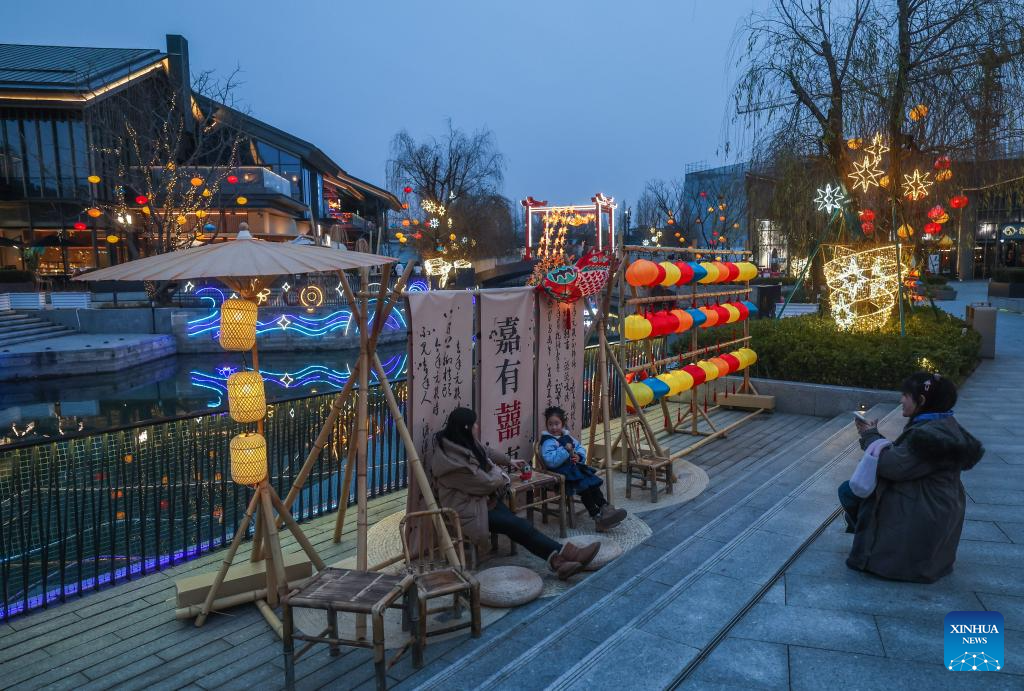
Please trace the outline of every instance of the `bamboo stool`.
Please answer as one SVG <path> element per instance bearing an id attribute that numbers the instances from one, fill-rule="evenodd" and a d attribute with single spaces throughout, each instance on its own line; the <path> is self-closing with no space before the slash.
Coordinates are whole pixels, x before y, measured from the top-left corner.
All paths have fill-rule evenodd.
<path id="1" fill-rule="evenodd" d="M 414 581 L 417 616 L 412 618 L 416 626 L 413 654 L 414 667 L 422 667 L 424 650 L 429 636 L 447 633 L 469 627 L 473 638 L 481 636 L 480 590 L 478 581 L 466 570 L 460 519 L 453 509 L 444 508 L 406 514 L 399 524 L 406 567 Z M 456 617 L 461 616 L 463 597 L 470 608 L 470 621 L 428 630 L 428 616 L 451 609 Z M 438 533 L 435 526 L 442 522 L 446 525 L 456 547 L 458 563 L 450 563 L 434 536 Z M 429 609 L 429 601 L 452 594 L 452 606 Z"/>
<path id="2" fill-rule="evenodd" d="M 624 427 L 623 434 L 628 450 L 626 461 L 626 485 L 625 496 L 630 499 L 635 477 L 641 481 L 640 486 L 649 489 L 652 504 L 657 502 L 659 492 L 658 482 L 664 483 L 666 494 L 672 494 L 675 478 L 672 466 L 672 459 L 666 455 L 660 455 L 655 451 L 658 447 L 648 429 L 640 419 L 631 419 Z"/>
<path id="3" fill-rule="evenodd" d="M 539 471 L 535 469 L 530 480 L 525 481 L 512 474 L 508 502 L 508 507 L 514 515 L 526 510 L 526 519 L 533 524 L 535 511 L 540 514 L 542 523 L 546 524 L 550 516 L 557 517 L 559 524 L 559 536 L 564 539 L 567 534 L 567 522 L 575 527 L 573 520 L 567 513 L 567 500 L 563 475 L 548 471 Z M 492 551 L 496 553 L 498 549 L 498 534 L 492 533 L 491 538 Z M 516 555 L 518 551 L 517 543 L 511 542 L 510 555 Z"/>
<path id="4" fill-rule="evenodd" d="M 317 643 L 329 644 L 331 657 L 340 655 L 340 645 L 373 649 L 377 690 L 382 691 L 387 688 L 386 672 L 401 656 L 409 646 L 410 641 L 406 642 L 390 660 L 386 661 L 384 643 L 384 611 L 389 608 L 405 607 L 404 628 L 408 629 L 412 614 L 410 592 L 414 585 L 414 577 L 329 567 L 315 574 L 306 585 L 293 591 L 283 599 L 283 640 L 285 663 L 285 687 L 290 691 L 295 688 L 294 662 Z M 372 642 L 339 638 L 337 612 L 371 615 L 372 625 Z M 328 626 L 318 637 L 294 632 L 293 607 L 327 610 Z M 294 639 L 308 642 L 296 653 L 294 649 Z M 405 602 L 398 604 L 399 598 L 405 598 Z"/>

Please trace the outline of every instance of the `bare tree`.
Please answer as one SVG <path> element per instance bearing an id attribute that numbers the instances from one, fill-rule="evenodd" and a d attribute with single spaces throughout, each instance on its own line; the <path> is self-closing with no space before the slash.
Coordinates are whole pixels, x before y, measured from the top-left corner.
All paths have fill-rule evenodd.
<path id="1" fill-rule="evenodd" d="M 237 162 L 242 135 L 226 115 L 231 111 L 237 71 L 220 82 L 207 72 L 193 77 L 189 103 L 182 103 L 183 95 L 160 75 L 101 100 L 86 112 L 99 170 L 106 181 L 113 183 L 112 194 L 97 201 L 97 205 L 110 219 L 125 227 L 129 251 L 133 257 L 139 254 L 136 237 L 146 240 L 150 252 L 161 253 L 190 246 L 201 236 L 207 214 L 222 198 L 224 183 Z M 234 206 L 237 200 L 232 196 L 229 203 Z"/>
<path id="2" fill-rule="evenodd" d="M 702 175 L 698 184 L 687 187 L 682 180 L 648 180 L 638 202 L 638 220 L 641 227 L 663 228 L 669 234 L 669 241 L 674 240 L 681 246 L 714 247 L 738 240 L 746 219 L 745 182 L 743 175 L 723 174 Z"/>
<path id="3" fill-rule="evenodd" d="M 498 149 L 492 132 L 485 129 L 469 134 L 454 127 L 449 119 L 445 136 L 418 142 L 405 130 L 396 134 L 391 143 L 391 158 L 388 162 L 388 179 L 390 187 L 397 193 L 409 188 L 407 216 L 416 221 L 416 230 L 407 234 L 424 257 L 442 256 L 450 260 L 498 256 L 511 250 L 516 242 L 510 202 L 499 194 L 504 174 L 505 159 Z"/>

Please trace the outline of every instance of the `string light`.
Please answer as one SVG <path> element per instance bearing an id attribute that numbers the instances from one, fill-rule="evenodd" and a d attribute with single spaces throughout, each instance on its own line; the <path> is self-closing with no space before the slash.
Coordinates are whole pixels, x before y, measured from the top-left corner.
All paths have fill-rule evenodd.
<path id="1" fill-rule="evenodd" d="M 870 146 L 864 147 L 864 151 L 871 155 L 875 159 L 876 163 L 880 161 L 883 154 L 891 150 L 889 148 L 885 143 L 881 133 L 876 133 L 872 139 Z"/>

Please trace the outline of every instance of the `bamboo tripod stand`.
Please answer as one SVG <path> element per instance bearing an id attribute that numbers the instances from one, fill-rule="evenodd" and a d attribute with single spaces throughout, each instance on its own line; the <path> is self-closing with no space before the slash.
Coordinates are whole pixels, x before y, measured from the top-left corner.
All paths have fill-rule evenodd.
<path id="1" fill-rule="evenodd" d="M 291 515 L 290 510 L 328 441 L 340 414 L 358 382 L 356 393 L 356 433 L 348 438 L 347 461 L 343 476 L 344 491 L 340 499 L 334 542 L 339 542 L 347 508 L 352 466 L 356 464 L 358 517 L 357 538 L 357 570 L 367 570 L 367 490 L 368 384 L 371 369 L 375 372 L 406 449 L 408 465 L 425 498 L 428 510 L 437 510 L 437 505 L 411 436 L 408 431 L 387 376 L 376 352 L 376 345 L 388 317 L 402 294 L 414 266 L 410 263 L 397 283 L 389 291 L 386 280 L 381 281 L 372 331 L 369 322 L 368 269 L 360 269 L 361 297 L 357 300 L 344 271 L 338 271 L 340 284 L 350 304 L 353 317 L 359 328 L 360 350 L 356 367 L 332 403 L 330 411 L 286 498 L 282 501 L 266 479 L 258 485 L 202 608 L 188 608 L 188 613 L 197 615 L 196 626 L 202 626 L 211 610 L 254 601 L 279 637 L 283 636 L 283 626 L 273 609 L 288 589 L 278 530 L 283 524 L 287 526 L 318 571 L 327 567 Z M 217 600 L 216 595 L 227 573 L 254 513 L 257 518 L 252 555 L 252 561 L 266 560 L 267 588 Z M 458 556 L 445 525 L 436 519 L 434 527 L 448 559 L 455 563 Z M 258 292 L 258 281 L 254 279 L 246 285 L 230 285 L 243 295 Z M 357 634 L 365 635 L 365 622 L 362 616 L 357 623 Z M 253 370 L 258 371 L 258 354 L 253 346 Z M 264 427 L 260 420 L 257 427 L 261 433 Z M 277 518 L 272 517 L 274 508 L 278 513 Z"/>

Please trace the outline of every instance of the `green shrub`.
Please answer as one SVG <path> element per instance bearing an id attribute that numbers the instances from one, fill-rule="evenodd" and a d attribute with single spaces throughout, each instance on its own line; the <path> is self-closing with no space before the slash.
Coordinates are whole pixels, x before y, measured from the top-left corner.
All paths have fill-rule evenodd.
<path id="1" fill-rule="evenodd" d="M 943 286 L 947 285 L 948 281 L 947 277 L 933 274 L 923 276 L 922 281 L 925 285 L 934 286 Z"/>
<path id="2" fill-rule="evenodd" d="M 1018 283 L 1024 283 L 1024 267 L 1004 267 L 993 270 L 992 280 L 997 282 Z"/>
<path id="3" fill-rule="evenodd" d="M 926 308 L 913 310 L 907 318 L 905 337 L 900 338 L 898 321 L 895 317 L 882 331 L 869 333 L 853 333 L 839 330 L 830 318 L 812 315 L 774 320 L 756 320 L 751 322 L 752 347 L 759 356 L 752 375 L 774 379 L 891 390 L 898 389 L 905 378 L 914 372 L 924 369 L 938 372 L 960 384 L 977 365 L 981 337 L 958 318 Z"/>
<path id="4" fill-rule="evenodd" d="M 5 269 L 7 270 L 0 270 L 0 283 L 28 283 L 33 281 L 33 276 L 31 272 L 19 270 Z"/>

